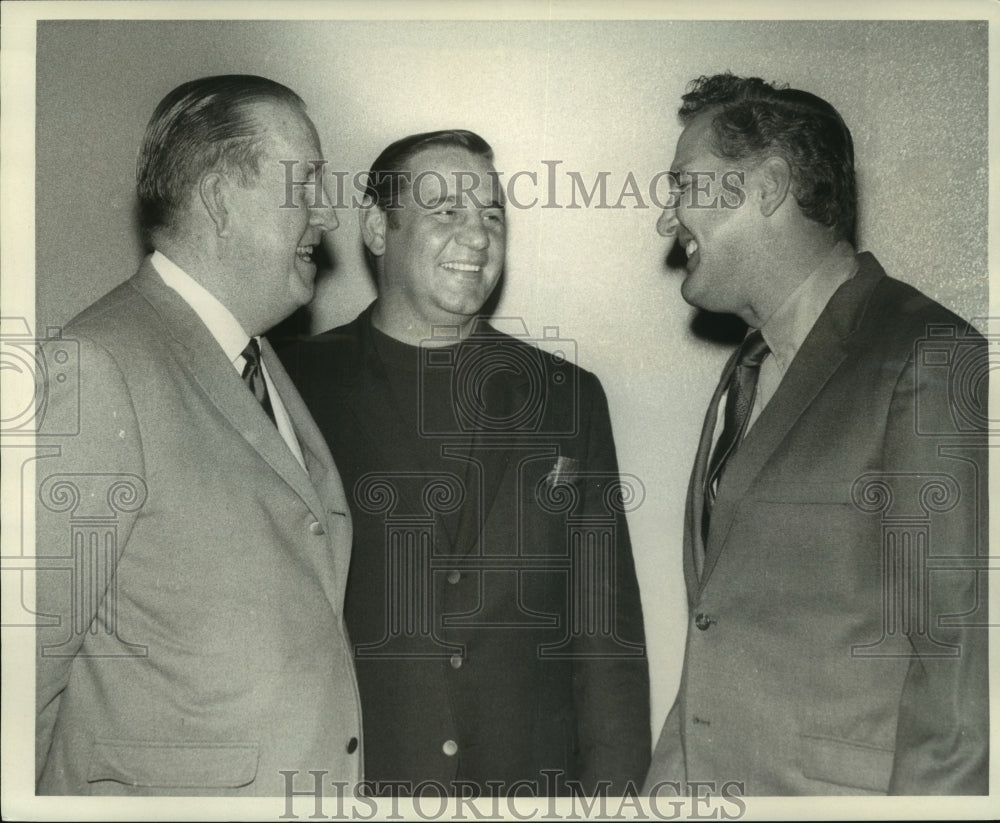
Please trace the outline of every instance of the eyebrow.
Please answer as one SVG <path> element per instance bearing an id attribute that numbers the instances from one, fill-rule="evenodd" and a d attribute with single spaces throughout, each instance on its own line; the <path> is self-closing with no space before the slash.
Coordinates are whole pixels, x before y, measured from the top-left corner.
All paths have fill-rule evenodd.
<path id="1" fill-rule="evenodd" d="M 458 200 L 455 196 L 449 194 L 423 204 L 425 208 L 430 209 L 439 208 L 444 205 L 452 205 L 459 208 Z M 478 205 L 478 199 L 473 192 L 464 192 L 462 198 L 462 208 L 466 208 L 469 202 Z M 503 201 L 495 199 L 483 205 L 480 208 L 489 209 L 505 210 L 505 205 Z"/>

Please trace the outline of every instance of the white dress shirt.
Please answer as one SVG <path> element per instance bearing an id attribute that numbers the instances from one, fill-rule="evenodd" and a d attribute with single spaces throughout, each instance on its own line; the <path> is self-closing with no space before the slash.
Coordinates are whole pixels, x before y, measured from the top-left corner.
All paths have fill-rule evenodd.
<path id="1" fill-rule="evenodd" d="M 242 353 L 251 338 L 232 314 L 219 300 L 172 261 L 159 251 L 154 251 L 151 257 L 151 263 L 165 284 L 176 292 L 195 312 L 218 343 L 240 376 L 247 362 Z M 305 469 L 305 462 L 288 414 L 262 360 L 260 364 L 267 388 L 278 431 L 301 466 Z"/>
<path id="2" fill-rule="evenodd" d="M 771 352 L 761 364 L 755 400 L 748 427 L 752 425 L 777 389 L 795 356 L 835 292 L 857 272 L 857 263 L 851 245 L 843 241 L 835 246 L 819 266 L 793 290 L 782 304 L 761 327 L 761 333 Z"/>
<path id="3" fill-rule="evenodd" d="M 834 293 L 858 271 L 853 248 L 843 240 L 835 246 L 819 266 L 789 294 L 787 298 L 759 329 L 771 352 L 761 363 L 754 403 L 746 430 L 750 430 L 779 386 L 798 351 Z M 718 441 L 724 427 L 725 394 L 718 405 L 713 444 Z"/>

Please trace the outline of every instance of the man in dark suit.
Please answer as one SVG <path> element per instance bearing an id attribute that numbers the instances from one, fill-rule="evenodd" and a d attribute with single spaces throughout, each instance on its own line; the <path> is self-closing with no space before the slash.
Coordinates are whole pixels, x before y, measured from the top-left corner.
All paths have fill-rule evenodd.
<path id="1" fill-rule="evenodd" d="M 708 411 L 688 492 L 683 560 L 690 610 L 682 683 L 657 744 L 645 789 L 650 793 L 718 790 L 729 780 L 749 795 L 907 794 L 987 793 L 988 727 L 986 600 L 986 351 L 982 338 L 958 317 L 909 286 L 887 276 L 871 253 L 854 253 L 856 195 L 851 134 L 833 106 L 813 95 L 727 74 L 696 80 L 680 111 L 684 126 L 672 165 L 678 188 L 658 227 L 688 255 L 682 295 L 693 306 L 742 317 L 751 331 L 727 365 Z"/>
<path id="2" fill-rule="evenodd" d="M 39 794 L 285 795 L 286 789 L 312 788 L 316 770 L 326 779 L 354 785 L 361 779 L 360 704 L 342 614 L 351 538 L 350 516 L 340 478 L 323 438 L 269 345 L 260 335 L 313 296 L 313 251 L 336 221 L 321 197 L 319 138 L 299 96 L 279 83 L 253 76 L 218 76 L 186 82 L 165 97 L 150 119 L 138 160 L 137 189 L 144 228 L 155 251 L 132 277 L 77 316 L 46 352 L 51 372 L 38 442 L 37 554 L 42 557 L 37 586 L 38 629 L 36 763 Z M 76 352 L 80 383 L 65 378 Z"/>
<path id="3" fill-rule="evenodd" d="M 566 360 L 571 343 L 548 333 L 541 349 L 498 331 L 478 316 L 500 278 L 505 256 L 505 208 L 488 144 L 470 131 L 447 131 L 409 136 L 389 146 L 372 165 L 361 222 L 364 243 L 377 276 L 378 299 L 351 323 L 299 344 L 282 355 L 342 470 L 356 528 L 346 607 L 364 711 L 366 778 L 376 793 L 413 793 L 426 780 L 448 794 L 552 794 L 579 791 L 635 792 L 649 762 L 648 677 L 639 595 L 624 512 L 642 490 L 633 479 L 620 479 L 606 400 L 597 378 Z"/>

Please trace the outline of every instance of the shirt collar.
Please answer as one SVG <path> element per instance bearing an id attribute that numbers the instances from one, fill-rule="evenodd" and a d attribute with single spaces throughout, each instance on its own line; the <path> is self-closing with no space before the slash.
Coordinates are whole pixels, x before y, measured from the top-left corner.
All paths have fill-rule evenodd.
<path id="1" fill-rule="evenodd" d="M 857 272 L 857 263 L 849 242 L 838 242 L 815 270 L 795 288 L 761 328 L 762 334 L 782 372 L 786 370 L 832 296 L 840 286 L 852 277 Z"/>
<path id="2" fill-rule="evenodd" d="M 176 292 L 195 312 L 221 347 L 230 361 L 234 363 L 241 357 L 250 337 L 229 310 L 212 294 L 160 251 L 154 251 L 151 257 L 151 262 L 165 284 Z"/>

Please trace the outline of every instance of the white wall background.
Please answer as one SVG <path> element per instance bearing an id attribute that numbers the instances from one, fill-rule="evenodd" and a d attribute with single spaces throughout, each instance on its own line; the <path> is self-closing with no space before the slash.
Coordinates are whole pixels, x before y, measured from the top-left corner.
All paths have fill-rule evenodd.
<path id="1" fill-rule="evenodd" d="M 81 308 L 133 273 L 143 253 L 133 226 L 133 168 L 144 125 L 160 97 L 182 81 L 207 74 L 241 72 L 267 75 L 294 88 L 308 103 L 332 169 L 363 170 L 387 143 L 408 133 L 443 127 L 471 128 L 493 143 L 500 170 L 537 170 L 543 199 L 544 160 L 562 160 L 557 171 L 578 170 L 587 181 L 607 170 L 612 200 L 630 171 L 642 183 L 669 165 L 680 128 L 674 115 L 688 80 L 727 69 L 789 83 L 825 97 L 839 109 L 855 135 L 861 194 L 860 246 L 875 252 L 889 273 L 912 283 L 968 318 L 988 312 L 987 239 L 987 27 L 977 22 L 191 22 L 64 21 L 39 23 L 37 40 L 36 327 L 64 323 Z M 609 395 L 622 469 L 645 483 L 646 502 L 630 519 L 647 621 L 655 734 L 675 694 L 684 638 L 683 586 L 680 565 L 683 498 L 702 415 L 728 349 L 697 337 L 690 325 L 694 312 L 679 298 L 679 275 L 665 268 L 666 243 L 654 233 L 657 211 L 626 201 L 626 210 L 511 209 L 507 277 L 497 314 L 521 316 L 535 335 L 551 324 L 577 343 L 579 363 L 600 375 Z M 335 267 L 322 281 L 312 308 L 315 331 L 352 319 L 374 295 L 363 265 L 355 214 L 343 211 L 340 229 L 327 238 Z"/>

